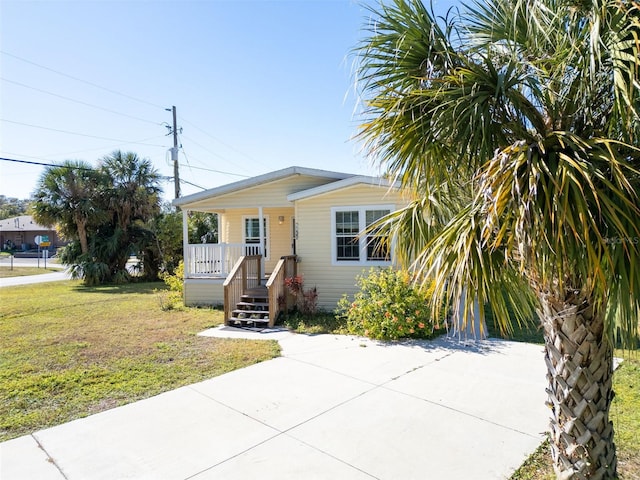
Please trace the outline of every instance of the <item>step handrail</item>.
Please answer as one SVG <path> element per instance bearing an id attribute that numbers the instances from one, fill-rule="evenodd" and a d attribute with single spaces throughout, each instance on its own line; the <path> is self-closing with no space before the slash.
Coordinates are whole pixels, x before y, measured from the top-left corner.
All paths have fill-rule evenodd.
<path id="1" fill-rule="evenodd" d="M 268 291 L 269 313 L 269 327 L 273 327 L 278 316 L 283 311 L 289 311 L 293 306 L 293 297 L 287 290 L 285 284 L 285 278 L 293 277 L 297 275 L 297 256 L 292 255 L 282 256 L 276 265 L 267 282 L 266 286 Z"/>
<path id="2" fill-rule="evenodd" d="M 261 266 L 261 255 L 249 255 L 240 257 L 223 283 L 224 299 L 224 321 L 225 325 L 229 325 L 229 321 L 233 308 L 240 300 L 243 294 L 249 289 L 259 286 L 262 277 Z"/>

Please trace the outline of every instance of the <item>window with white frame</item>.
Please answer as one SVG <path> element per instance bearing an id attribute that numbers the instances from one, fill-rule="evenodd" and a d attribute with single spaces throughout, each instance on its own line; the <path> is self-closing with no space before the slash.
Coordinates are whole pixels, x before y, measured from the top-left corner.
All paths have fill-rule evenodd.
<path id="1" fill-rule="evenodd" d="M 337 207 L 331 208 L 332 222 L 332 265 L 357 265 L 361 264 L 378 265 L 389 265 L 391 261 L 388 243 L 384 237 L 374 232 L 364 233 L 367 227 L 391 212 L 394 206 L 383 205 L 379 206 Z"/>
<path id="2" fill-rule="evenodd" d="M 260 222 L 259 217 L 243 217 L 243 241 L 247 244 L 260 244 L 260 228 L 259 226 Z M 265 259 L 269 259 L 268 253 L 269 251 L 267 247 L 268 229 L 268 217 L 263 217 L 264 235 L 264 255 Z"/>

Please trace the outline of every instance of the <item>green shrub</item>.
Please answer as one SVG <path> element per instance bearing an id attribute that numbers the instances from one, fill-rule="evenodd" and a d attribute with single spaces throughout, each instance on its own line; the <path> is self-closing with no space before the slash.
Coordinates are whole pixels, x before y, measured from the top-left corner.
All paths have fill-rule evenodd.
<path id="1" fill-rule="evenodd" d="M 431 287 L 424 289 L 413 284 L 409 273 L 391 268 L 378 269 L 372 268 L 368 273 L 358 276 L 356 285 L 360 288 L 352 300 L 345 294 L 338 303 L 335 317 L 346 318 L 347 331 L 352 334 L 361 335 L 380 340 L 393 340 L 401 338 L 430 338 L 441 326 L 441 322 L 432 320 L 428 303 Z"/>
<path id="2" fill-rule="evenodd" d="M 161 274 L 162 279 L 171 291 L 177 292 L 181 295 L 183 291 L 184 275 L 184 264 L 181 259 L 179 263 L 175 269 L 173 274 L 165 273 Z"/>
<path id="3" fill-rule="evenodd" d="M 157 291 L 158 296 L 162 310 L 176 310 L 184 307 L 183 298 L 184 272 L 184 262 L 181 260 L 178 265 L 173 274 L 165 273 L 160 274 L 161 278 L 169 288 L 169 290 Z"/>

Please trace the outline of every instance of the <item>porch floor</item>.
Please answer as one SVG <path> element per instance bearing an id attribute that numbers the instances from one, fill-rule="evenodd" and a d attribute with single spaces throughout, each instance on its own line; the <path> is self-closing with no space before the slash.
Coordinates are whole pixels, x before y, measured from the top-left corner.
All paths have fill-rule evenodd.
<path id="1" fill-rule="evenodd" d="M 268 294 L 268 291 L 266 287 L 267 286 L 261 286 L 245 290 L 245 295 L 255 297 L 260 297 L 265 296 L 265 298 Z"/>

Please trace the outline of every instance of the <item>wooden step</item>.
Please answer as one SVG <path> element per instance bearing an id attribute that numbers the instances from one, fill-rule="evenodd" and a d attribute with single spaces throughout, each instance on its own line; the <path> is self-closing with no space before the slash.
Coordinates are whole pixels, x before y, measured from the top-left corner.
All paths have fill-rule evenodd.
<path id="1" fill-rule="evenodd" d="M 242 295 L 241 296 L 241 301 L 250 302 L 268 302 L 268 296 L 250 295 L 244 294 Z"/>
<path id="2" fill-rule="evenodd" d="M 258 327 L 263 328 L 268 326 L 269 322 L 269 318 L 263 319 L 237 318 L 233 316 L 234 317 L 229 318 L 228 324 L 229 326 L 240 327 Z"/>
<path id="3" fill-rule="evenodd" d="M 257 303 L 253 302 L 237 302 L 235 311 L 250 311 L 253 313 L 258 313 L 256 312 L 264 313 L 269 311 L 269 304 L 260 302 Z"/>
<path id="4" fill-rule="evenodd" d="M 241 297 L 241 301 L 237 302 L 236 307 L 232 312 L 227 324 L 231 326 L 240 327 L 253 327 L 264 328 L 269 326 L 269 304 L 267 287 L 261 286 L 259 287 L 247 289 Z"/>
<path id="5" fill-rule="evenodd" d="M 239 298 L 241 302 L 250 303 L 269 303 L 269 297 L 254 297 L 250 295 L 243 295 Z"/>
<path id="6" fill-rule="evenodd" d="M 232 313 L 233 317 L 241 319 L 254 317 L 255 318 L 261 318 L 268 317 L 269 313 L 268 310 L 251 310 L 235 309 Z"/>

